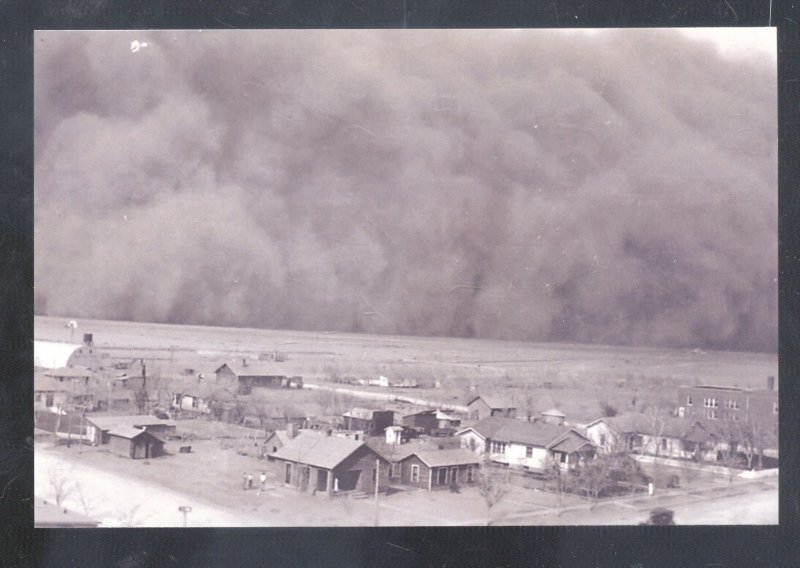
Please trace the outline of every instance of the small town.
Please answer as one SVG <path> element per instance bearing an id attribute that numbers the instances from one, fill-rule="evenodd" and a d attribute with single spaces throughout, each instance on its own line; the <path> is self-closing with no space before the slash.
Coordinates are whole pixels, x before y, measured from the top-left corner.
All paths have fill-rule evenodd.
<path id="1" fill-rule="evenodd" d="M 222 357 L 217 352 L 173 347 L 167 355 L 144 347 L 136 358 L 129 346 L 97 344 L 93 333 L 86 332 L 81 343 L 36 340 L 34 376 L 37 526 L 238 526 L 643 524 L 774 522 L 777 516 L 778 448 L 777 444 L 778 400 L 775 375 L 764 376 L 762 388 L 701 384 L 661 388 L 655 400 L 635 387 L 627 407 L 610 399 L 580 401 L 581 416 L 576 420 L 567 412 L 577 407 L 563 396 L 567 411 L 549 405 L 560 385 L 546 381 L 521 390 L 468 386 L 466 397 L 441 399 L 448 390 L 435 375 L 338 375 L 332 366 L 310 377 L 298 353 L 274 351 Z M 69 321 L 57 335 L 75 337 L 76 321 Z M 625 379 L 615 381 L 621 394 L 628 390 Z M 686 357 L 702 358 L 710 355 L 694 352 Z"/>

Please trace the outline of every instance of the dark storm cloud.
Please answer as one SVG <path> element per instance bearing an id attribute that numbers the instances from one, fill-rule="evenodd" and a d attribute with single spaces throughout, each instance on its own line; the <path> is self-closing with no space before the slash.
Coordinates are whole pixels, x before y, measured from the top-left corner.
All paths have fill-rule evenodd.
<path id="1" fill-rule="evenodd" d="M 672 31 L 627 31 L 592 35 L 487 31 L 41 33 L 36 42 L 36 305 L 38 313 L 169 322 L 289 328 L 769 350 L 777 346 L 777 231 L 775 71 L 768 64 L 722 59 L 711 46 L 683 39 Z M 149 45 L 131 52 L 134 38 Z"/>

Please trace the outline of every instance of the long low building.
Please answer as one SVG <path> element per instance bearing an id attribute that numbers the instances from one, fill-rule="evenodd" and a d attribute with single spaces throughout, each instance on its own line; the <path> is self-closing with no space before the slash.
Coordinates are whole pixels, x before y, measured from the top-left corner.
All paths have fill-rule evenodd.
<path id="1" fill-rule="evenodd" d="M 112 431 L 129 433 L 129 429 L 134 429 L 140 431 L 147 431 L 160 439 L 175 432 L 176 426 L 175 421 L 161 419 L 155 416 L 148 415 L 116 416 L 102 416 L 86 415 L 85 419 L 87 426 L 87 435 L 93 444 L 98 445 L 109 443 Z"/>

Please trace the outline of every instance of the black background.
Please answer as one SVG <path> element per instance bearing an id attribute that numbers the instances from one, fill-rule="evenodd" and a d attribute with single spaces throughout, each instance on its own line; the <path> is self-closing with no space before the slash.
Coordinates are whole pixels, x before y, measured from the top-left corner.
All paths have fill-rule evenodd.
<path id="1" fill-rule="evenodd" d="M 116 566 L 127 568 L 158 566 L 487 566 L 617 566 L 637 568 L 656 566 L 800 566 L 798 467 L 799 418 L 798 369 L 800 274 L 800 194 L 798 190 L 800 145 L 800 2 L 715 0 L 702 2 L 656 1 L 530 1 L 402 0 L 371 2 L 356 0 L 289 1 L 199 1 L 13 0 L 0 3 L 0 386 L 0 563 L 4 566 Z M 33 322 L 33 29 L 373 28 L 618 27 L 764 26 L 778 27 L 779 167 L 780 434 L 781 438 L 780 525 L 776 527 L 513 527 L 437 528 L 167 529 L 33 530 L 32 348 Z"/>

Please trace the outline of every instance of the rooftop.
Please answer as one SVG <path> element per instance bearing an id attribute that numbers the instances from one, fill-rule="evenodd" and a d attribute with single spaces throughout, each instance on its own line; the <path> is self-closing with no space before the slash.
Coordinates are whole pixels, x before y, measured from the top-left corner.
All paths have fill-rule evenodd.
<path id="1" fill-rule="evenodd" d="M 151 415 L 102 416 L 86 415 L 85 419 L 93 424 L 102 430 L 108 430 L 128 427 L 140 429 L 147 426 L 162 425 L 170 427 L 175 426 L 175 422 L 171 420 L 164 420 Z"/>
<path id="2" fill-rule="evenodd" d="M 100 522 L 85 515 L 70 511 L 64 508 L 48 502 L 40 498 L 36 497 L 34 500 L 34 526 L 40 528 L 66 527 L 83 528 L 91 528 L 99 526 Z"/>
<path id="3" fill-rule="evenodd" d="M 484 419 L 471 426 L 473 430 L 485 438 L 489 438 L 497 441 L 514 442 L 545 447 L 557 440 L 572 429 L 570 427 L 539 422 L 528 422 L 512 418 L 492 416 Z"/>
<path id="4" fill-rule="evenodd" d="M 325 469 L 333 469 L 364 445 L 363 441 L 331 436 L 313 431 L 303 430 L 286 444 L 277 450 L 273 455 L 276 458 L 304 464 Z"/>
<path id="5" fill-rule="evenodd" d="M 480 460 L 475 454 L 468 450 L 461 448 L 453 448 L 455 449 L 433 450 L 417 450 L 406 456 L 415 455 L 428 467 L 436 467 L 465 465 L 479 464 Z"/>
<path id="6" fill-rule="evenodd" d="M 500 409 L 517 408 L 516 404 L 512 401 L 497 395 L 491 394 L 485 394 L 476 396 L 469 400 L 468 405 L 481 398 L 491 409 Z"/>

